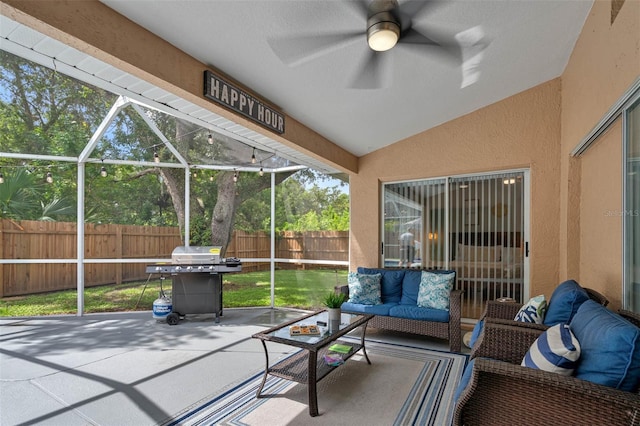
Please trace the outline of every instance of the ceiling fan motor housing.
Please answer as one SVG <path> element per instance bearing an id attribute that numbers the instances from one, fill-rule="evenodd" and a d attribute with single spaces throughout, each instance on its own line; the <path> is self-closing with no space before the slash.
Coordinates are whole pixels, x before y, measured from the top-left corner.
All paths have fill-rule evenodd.
<path id="1" fill-rule="evenodd" d="M 388 11 L 383 11 L 378 13 L 377 13 L 368 18 L 367 27 L 367 40 L 370 47 L 376 51 L 385 51 L 391 49 L 398 41 L 400 34 L 400 26 L 398 21 L 394 15 Z"/>

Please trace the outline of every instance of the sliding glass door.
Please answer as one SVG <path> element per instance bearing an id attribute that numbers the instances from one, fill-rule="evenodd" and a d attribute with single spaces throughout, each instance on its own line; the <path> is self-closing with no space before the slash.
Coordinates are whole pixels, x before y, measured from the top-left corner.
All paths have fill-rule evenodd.
<path id="1" fill-rule="evenodd" d="M 528 171 L 513 171 L 469 176 L 460 176 L 385 184 L 383 188 L 383 244 L 383 265 L 388 266 L 437 269 L 455 269 L 457 273 L 457 288 L 464 290 L 464 302 L 463 317 L 478 318 L 487 300 L 508 297 L 521 302 L 527 298 L 526 263 Z"/>

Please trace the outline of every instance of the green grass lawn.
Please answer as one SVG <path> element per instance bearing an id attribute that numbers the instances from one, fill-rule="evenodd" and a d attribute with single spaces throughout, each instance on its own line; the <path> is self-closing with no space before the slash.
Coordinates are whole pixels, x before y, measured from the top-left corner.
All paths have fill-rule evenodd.
<path id="1" fill-rule="evenodd" d="M 275 276 L 275 306 L 308 309 L 320 308 L 324 298 L 329 291 L 333 291 L 334 285 L 344 285 L 347 281 L 347 270 L 277 270 Z M 147 282 L 140 282 L 85 288 L 85 313 L 136 311 L 134 310 L 152 310 L 153 301 L 158 297 L 160 290 L 160 279 Z M 0 316 L 32 316 L 77 313 L 76 290 L 69 290 L 27 296 L 0 298 Z M 260 272 L 233 274 L 224 274 L 223 293 L 223 303 L 225 308 L 238 307 L 270 306 L 270 275 L 268 271 Z M 166 292 L 171 292 L 171 280 L 167 278 L 162 285 Z"/>

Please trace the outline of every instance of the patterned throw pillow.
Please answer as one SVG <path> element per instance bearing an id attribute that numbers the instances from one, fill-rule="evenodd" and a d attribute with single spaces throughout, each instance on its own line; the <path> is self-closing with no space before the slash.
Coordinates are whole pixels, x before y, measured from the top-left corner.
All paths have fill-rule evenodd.
<path id="1" fill-rule="evenodd" d="M 366 274 L 361 274 L 354 272 L 350 272 L 348 276 L 349 298 L 348 302 L 352 303 L 368 305 L 374 305 L 381 304 L 381 274 L 374 274 L 370 275 Z"/>
<path id="2" fill-rule="evenodd" d="M 443 274 L 434 273 L 426 271 L 422 271 L 417 300 L 417 306 L 422 307 L 444 310 L 449 310 L 450 304 L 450 293 L 453 287 L 455 277 L 455 273 Z"/>
<path id="3" fill-rule="evenodd" d="M 527 322 L 531 323 L 542 324 L 544 320 L 544 316 L 546 312 L 547 304 L 544 295 L 540 295 L 530 299 L 519 311 L 516 315 L 514 319 L 516 321 Z"/>
<path id="4" fill-rule="evenodd" d="M 569 325 L 565 323 L 561 323 L 551 327 L 538 337 L 525 356 L 521 365 L 528 367 L 556 373 L 568 376 L 572 375 L 581 353 L 581 349 L 578 341 L 570 329 Z"/>

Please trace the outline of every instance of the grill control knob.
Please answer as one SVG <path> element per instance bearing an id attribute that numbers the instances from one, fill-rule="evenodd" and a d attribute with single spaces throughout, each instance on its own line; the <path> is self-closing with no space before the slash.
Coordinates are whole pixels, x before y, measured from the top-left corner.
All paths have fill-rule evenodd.
<path id="1" fill-rule="evenodd" d="M 204 267 L 202 266 L 198 266 L 198 271 L 203 271 L 204 269 Z"/>
<path id="2" fill-rule="evenodd" d="M 178 271 L 182 270 L 182 267 L 181 266 L 177 266 L 176 265 L 175 270 Z"/>
<path id="3" fill-rule="evenodd" d="M 212 266 L 210 266 L 207 268 L 211 271 L 214 270 L 214 266 L 210 265 Z"/>
<path id="4" fill-rule="evenodd" d="M 191 266 L 187 266 L 186 269 L 187 271 L 191 271 L 192 269 L 192 267 Z"/>
<path id="5" fill-rule="evenodd" d="M 159 266 L 156 266 L 155 270 L 159 272 L 163 269 Z"/>

